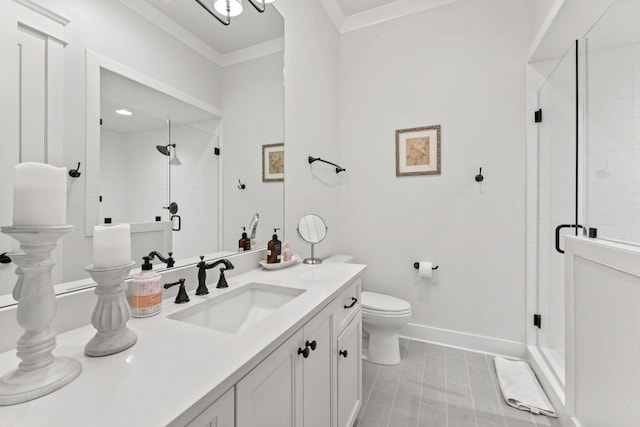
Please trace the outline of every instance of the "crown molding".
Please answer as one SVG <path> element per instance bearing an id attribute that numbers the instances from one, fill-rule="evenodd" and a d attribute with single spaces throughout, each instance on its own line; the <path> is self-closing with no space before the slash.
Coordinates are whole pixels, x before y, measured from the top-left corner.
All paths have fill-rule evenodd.
<path id="1" fill-rule="evenodd" d="M 143 0 L 117 0 L 164 31 L 168 33 L 209 60 L 221 66 L 223 62 L 223 55 L 177 23 Z"/>
<path id="2" fill-rule="evenodd" d="M 284 50 L 284 38 L 281 37 L 229 53 L 223 54 L 205 43 L 199 38 L 182 26 L 143 0 L 118 0 L 118 1 L 192 49 L 220 67 L 224 67 L 252 60 L 274 53 L 279 52 Z M 14 0 L 17 1 L 31 1 L 29 0 Z"/>
<path id="3" fill-rule="evenodd" d="M 338 31 L 342 34 L 375 25 L 384 22 L 453 3 L 460 0 L 398 0 L 392 3 L 365 11 L 360 13 L 345 16 L 338 0 L 320 0 L 328 15 L 333 22 Z"/>
<path id="4" fill-rule="evenodd" d="M 284 37 L 280 37 L 275 39 L 268 41 L 223 55 L 221 66 L 226 67 L 245 62 L 265 56 L 275 53 L 284 51 Z"/>
<path id="5" fill-rule="evenodd" d="M 63 16 L 35 2 L 30 0 L 14 0 L 15 2 L 24 6 L 42 15 L 59 24 L 64 27 L 71 21 Z"/>

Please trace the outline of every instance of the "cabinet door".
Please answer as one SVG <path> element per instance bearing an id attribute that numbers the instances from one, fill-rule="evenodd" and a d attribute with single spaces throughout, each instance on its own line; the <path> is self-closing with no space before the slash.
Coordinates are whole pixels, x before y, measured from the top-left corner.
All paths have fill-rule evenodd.
<path id="1" fill-rule="evenodd" d="M 232 388 L 190 422 L 187 425 L 187 427 L 234 427 L 234 389 Z"/>
<path id="2" fill-rule="evenodd" d="M 302 383 L 302 356 L 297 354 L 303 336 L 301 329 L 284 343 L 241 380 L 236 385 L 236 427 L 293 427 L 302 425 L 301 397 Z"/>
<path id="3" fill-rule="evenodd" d="M 304 345 L 315 342 L 315 350 L 311 350 L 308 357 L 303 362 L 303 374 L 304 378 L 303 393 L 303 427 L 331 427 L 331 408 L 332 372 L 333 336 L 333 327 L 332 323 L 333 317 L 331 309 L 325 309 L 304 326 Z"/>
<path id="4" fill-rule="evenodd" d="M 337 360 L 337 397 L 338 419 L 338 427 L 345 427 L 352 426 L 358 413 L 361 403 L 362 396 L 361 375 L 362 360 L 361 355 L 361 312 L 359 311 L 348 326 L 344 330 L 338 338 L 338 343 L 336 352 Z"/>

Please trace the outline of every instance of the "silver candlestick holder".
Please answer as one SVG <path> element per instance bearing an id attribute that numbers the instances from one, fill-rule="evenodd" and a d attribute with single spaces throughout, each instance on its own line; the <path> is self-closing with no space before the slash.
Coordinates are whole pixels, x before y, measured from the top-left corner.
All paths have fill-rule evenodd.
<path id="1" fill-rule="evenodd" d="M 85 345 L 85 355 L 95 357 L 106 356 L 120 352 L 134 345 L 137 341 L 137 335 L 126 326 L 131 316 L 131 311 L 125 296 L 126 285 L 125 280 L 135 262 L 132 261 L 126 265 L 106 268 L 97 268 L 92 265 L 85 267 L 96 283 L 95 293 L 98 297 L 98 301 L 92 315 L 92 324 L 99 332 Z"/>
<path id="2" fill-rule="evenodd" d="M 73 230 L 73 226 L 9 226 L 1 227 L 1 231 L 19 242 L 22 253 L 11 255 L 17 267 L 18 280 L 13 292 L 14 298 L 18 301 L 17 314 L 17 323 L 26 331 L 17 342 L 17 355 L 21 360 L 17 368 L 0 377 L 0 405 L 11 405 L 35 399 L 59 389 L 74 380 L 82 372 L 82 366 L 78 360 L 68 357 L 53 356 L 52 352 L 56 345 L 56 333 L 50 326 L 58 310 L 50 272 L 56 263 L 51 257 L 51 253 L 56 246 L 59 239 Z"/>

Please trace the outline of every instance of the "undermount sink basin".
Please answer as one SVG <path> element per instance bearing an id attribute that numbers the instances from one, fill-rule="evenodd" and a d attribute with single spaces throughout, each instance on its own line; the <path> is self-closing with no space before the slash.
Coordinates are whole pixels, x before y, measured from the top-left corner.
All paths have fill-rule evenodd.
<path id="1" fill-rule="evenodd" d="M 280 308 L 298 296 L 305 292 L 305 290 L 258 283 L 251 283 L 237 288 L 171 315 L 168 318 L 185 322 L 230 334 L 238 334 Z"/>

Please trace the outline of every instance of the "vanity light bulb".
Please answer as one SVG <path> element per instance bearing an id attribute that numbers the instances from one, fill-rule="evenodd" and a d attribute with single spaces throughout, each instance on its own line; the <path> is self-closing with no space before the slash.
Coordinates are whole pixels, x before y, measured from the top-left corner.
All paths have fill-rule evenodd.
<path id="1" fill-rule="evenodd" d="M 227 17 L 227 3 L 229 3 L 229 17 L 233 17 L 237 16 L 242 13 L 243 9 L 242 0 L 214 0 L 214 9 L 220 14 Z"/>

